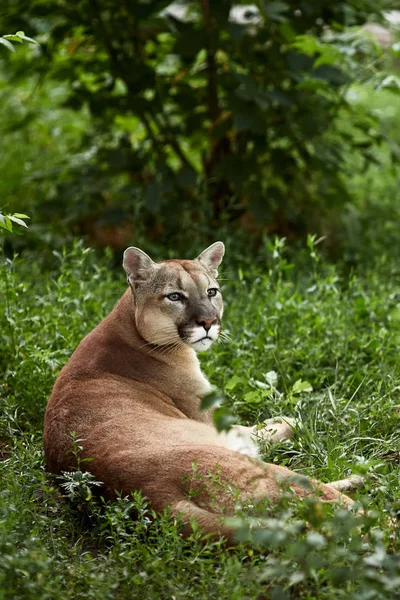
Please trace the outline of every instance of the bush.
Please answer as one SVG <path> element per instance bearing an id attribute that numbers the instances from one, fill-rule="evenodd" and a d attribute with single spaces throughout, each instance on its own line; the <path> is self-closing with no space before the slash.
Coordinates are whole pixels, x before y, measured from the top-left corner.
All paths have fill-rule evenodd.
<path id="1" fill-rule="evenodd" d="M 348 179 L 379 160 L 377 148 L 390 142 L 392 161 L 399 156 L 397 141 L 381 125 L 380 115 L 361 102 L 354 105 L 348 92 L 354 82 L 366 82 L 396 90 L 396 77 L 386 78 L 379 70 L 385 62 L 380 49 L 369 35 L 356 28 L 368 19 L 379 19 L 391 3 L 383 0 L 372 8 L 368 0 L 339 3 L 308 1 L 298 8 L 298 2 L 257 2 L 257 9 L 227 0 L 173 3 L 138 0 L 125 4 L 109 0 L 79 2 L 67 7 L 54 0 L 26 5 L 22 0 L 8 0 L 7 16 L 0 20 L 0 27 L 15 27 L 17 21 L 39 39 L 42 49 L 32 62 L 28 52 L 7 66 L 7 75 L 14 86 L 35 72 L 53 88 L 63 85 L 63 105 L 79 115 L 73 144 L 65 144 L 63 137 L 68 128 L 60 120 L 63 136 L 50 135 L 49 143 L 56 147 L 57 165 L 53 155 L 32 174 L 47 196 L 39 201 L 39 221 L 49 221 L 89 235 L 95 244 L 120 248 L 144 231 L 174 239 L 185 228 L 199 237 L 229 222 L 254 231 L 266 226 L 270 232 L 292 237 L 315 231 L 341 236 L 341 217 L 354 198 Z M 78 133 L 81 115 L 88 111 L 91 124 Z M 63 160 L 62 151 L 72 154 Z M 27 121 L 18 124 L 25 130 Z"/>

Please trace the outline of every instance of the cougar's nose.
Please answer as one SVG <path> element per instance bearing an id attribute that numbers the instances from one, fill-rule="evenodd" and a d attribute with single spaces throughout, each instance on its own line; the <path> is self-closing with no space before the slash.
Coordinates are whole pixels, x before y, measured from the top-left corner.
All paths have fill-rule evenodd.
<path id="1" fill-rule="evenodd" d="M 208 319 L 202 318 L 204 319 L 199 319 L 196 321 L 198 325 L 203 326 L 203 327 L 207 333 L 209 331 L 213 323 L 214 323 L 217 321 L 217 317 L 213 317 L 213 318 Z"/>

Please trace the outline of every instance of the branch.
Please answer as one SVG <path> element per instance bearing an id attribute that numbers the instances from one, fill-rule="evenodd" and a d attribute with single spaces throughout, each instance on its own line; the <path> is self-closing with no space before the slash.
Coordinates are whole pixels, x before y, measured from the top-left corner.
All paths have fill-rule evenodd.
<path id="1" fill-rule="evenodd" d="M 211 33 L 216 29 L 210 12 L 209 0 L 201 0 L 201 5 L 205 24 L 205 28 L 208 35 L 207 48 L 206 47 L 207 57 L 207 74 L 208 102 L 209 112 L 212 123 L 215 123 L 218 119 L 220 115 L 220 110 L 218 98 L 217 73 L 217 66 L 215 58 L 215 52 L 212 48 L 211 43 Z"/>
<path id="2" fill-rule="evenodd" d="M 160 114 L 162 118 L 163 123 L 160 123 L 159 116 L 152 114 L 154 120 L 158 125 L 159 129 L 163 131 L 163 135 L 164 135 L 167 142 L 174 151 L 178 157 L 181 161 L 182 165 L 184 165 L 191 170 L 196 171 L 195 167 L 192 164 L 188 158 L 183 151 L 178 141 L 174 136 L 168 116 L 163 108 L 163 99 L 161 95 L 159 89 L 155 85 L 155 91 L 158 97 L 160 104 Z"/>

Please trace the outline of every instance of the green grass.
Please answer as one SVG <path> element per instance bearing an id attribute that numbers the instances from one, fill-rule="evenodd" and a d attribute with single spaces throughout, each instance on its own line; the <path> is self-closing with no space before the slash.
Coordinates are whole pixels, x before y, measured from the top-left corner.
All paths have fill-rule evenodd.
<path id="1" fill-rule="evenodd" d="M 232 341 L 219 344 L 200 360 L 210 380 L 224 391 L 227 405 L 241 423 L 254 423 L 278 414 L 297 417 L 299 423 L 294 439 L 265 450 L 264 458 L 327 482 L 355 471 L 371 475 L 365 488 L 353 495 L 366 512 L 363 517 L 311 501 L 299 503 L 284 489 L 280 507 L 238 507 L 237 524 L 244 543 L 229 551 L 221 542 L 204 541 L 196 530 L 190 540 L 182 540 L 178 523 L 167 514 L 155 517 L 140 494 L 108 504 L 91 496 L 77 475 L 66 476 L 64 483 L 72 480 L 77 492 L 73 503 L 61 494 L 58 480 L 45 471 L 41 437 L 43 412 L 56 375 L 82 337 L 109 312 L 124 290 L 124 274 L 111 272 L 107 258 L 101 260 L 78 244 L 57 258 L 58 266 L 49 273 L 41 273 L 33 260 L 1 260 L 0 273 L 1 378 L 0 398 L 0 599 L 123 598 L 216 598 L 220 599 L 285 598 L 396 598 L 400 579 L 396 517 L 400 508 L 399 487 L 400 436 L 399 423 L 400 362 L 397 355 L 400 338 L 400 269 L 383 259 L 365 272 L 346 274 L 339 268 L 322 262 L 311 238 L 308 247 L 291 261 L 281 240 L 261 248 L 256 256 L 240 261 L 230 259 L 230 243 L 223 278 L 226 311 L 224 321 Z"/>

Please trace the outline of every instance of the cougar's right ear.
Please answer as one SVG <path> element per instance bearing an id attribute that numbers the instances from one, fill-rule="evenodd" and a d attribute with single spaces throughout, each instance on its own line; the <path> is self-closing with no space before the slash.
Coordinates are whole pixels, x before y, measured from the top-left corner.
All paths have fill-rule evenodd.
<path id="1" fill-rule="evenodd" d="M 123 267 L 127 275 L 128 283 L 133 286 L 139 281 L 145 280 L 158 266 L 147 254 L 138 248 L 134 247 L 130 247 L 125 250 L 123 258 Z"/>
<path id="2" fill-rule="evenodd" d="M 198 256 L 196 260 L 202 263 L 212 274 L 216 279 L 218 276 L 218 268 L 222 261 L 225 251 L 225 247 L 222 242 L 218 241 L 213 244 L 206 249 Z"/>

